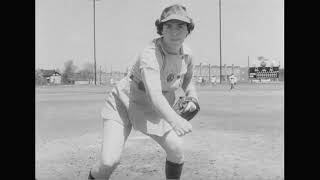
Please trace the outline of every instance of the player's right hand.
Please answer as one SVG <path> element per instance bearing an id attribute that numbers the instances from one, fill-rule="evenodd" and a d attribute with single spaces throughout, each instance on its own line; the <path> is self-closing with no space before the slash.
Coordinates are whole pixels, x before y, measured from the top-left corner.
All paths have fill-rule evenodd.
<path id="1" fill-rule="evenodd" d="M 182 136 L 188 133 L 192 132 L 192 126 L 190 122 L 180 117 L 179 118 L 172 122 L 171 125 L 178 136 Z"/>

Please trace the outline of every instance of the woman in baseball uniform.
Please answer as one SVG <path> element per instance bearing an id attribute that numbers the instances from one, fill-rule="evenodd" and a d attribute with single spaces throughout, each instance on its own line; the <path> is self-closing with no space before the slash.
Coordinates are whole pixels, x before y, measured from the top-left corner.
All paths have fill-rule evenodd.
<path id="1" fill-rule="evenodd" d="M 128 73 L 113 89 L 107 96 L 104 107 L 101 112 L 103 120 L 103 130 L 102 153 L 101 160 L 90 170 L 89 179 L 108 179 L 119 162 L 122 150 L 132 128 L 141 132 L 147 135 L 157 142 L 166 152 L 165 172 L 167 179 L 180 179 L 181 174 L 184 161 L 183 142 L 183 136 L 191 132 L 192 128 L 191 124 L 176 113 L 172 108 L 176 98 L 175 92 L 181 87 L 184 91 L 186 96 L 193 97 L 198 100 L 195 88 L 192 82 L 193 70 L 193 62 L 191 50 L 183 44 L 185 39 L 191 32 L 194 28 L 194 23 L 187 13 L 186 7 L 176 4 L 163 9 L 160 19 L 156 20 L 155 24 L 160 37 L 155 39 L 144 49 L 139 54 L 134 64 Z M 190 101 L 185 110 L 188 111 L 195 111 L 196 105 Z"/>

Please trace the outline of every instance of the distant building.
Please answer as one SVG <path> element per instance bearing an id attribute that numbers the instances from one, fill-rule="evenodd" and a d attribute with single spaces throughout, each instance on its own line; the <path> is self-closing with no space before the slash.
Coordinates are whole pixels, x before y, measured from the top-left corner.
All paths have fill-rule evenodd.
<path id="1" fill-rule="evenodd" d="M 61 74 L 55 70 L 45 70 L 41 69 L 40 71 L 42 75 L 46 80 L 48 84 L 61 84 Z"/>
<path id="2" fill-rule="evenodd" d="M 284 81 L 284 69 L 279 69 L 279 81 Z"/>
<path id="3" fill-rule="evenodd" d="M 249 67 L 249 78 L 252 82 L 253 79 L 257 79 L 261 81 L 263 79 L 269 79 L 273 81 L 279 81 L 280 71 L 280 67 L 261 66 L 257 67 L 258 66 L 252 66 L 254 67 Z"/>
<path id="4" fill-rule="evenodd" d="M 195 79 L 199 79 L 197 78 L 201 77 L 205 79 L 205 81 L 210 81 L 211 76 L 212 77 L 216 77 L 217 81 L 221 82 L 220 81 L 220 66 L 214 65 L 203 65 L 200 63 L 199 65 L 195 65 L 194 68 L 194 75 Z M 228 80 L 230 75 L 233 74 L 237 77 L 238 80 L 241 80 L 241 70 L 240 66 L 233 66 L 235 65 L 229 66 L 226 65 L 222 66 L 222 73 L 221 71 L 222 77 L 222 81 L 226 81 Z"/>

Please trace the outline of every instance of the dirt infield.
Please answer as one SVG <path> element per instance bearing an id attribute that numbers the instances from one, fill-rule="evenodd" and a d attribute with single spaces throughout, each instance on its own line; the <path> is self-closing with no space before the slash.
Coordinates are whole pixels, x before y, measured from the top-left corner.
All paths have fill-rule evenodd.
<path id="1" fill-rule="evenodd" d="M 228 85 L 219 85 L 212 87 L 198 87 L 201 110 L 198 116 L 192 120 L 193 132 L 185 137 L 185 152 L 186 160 L 181 179 L 190 180 L 212 180 L 216 179 L 225 180 L 248 180 L 269 179 L 276 180 L 284 179 L 284 84 L 238 84 L 235 90 L 230 91 Z M 71 180 L 86 179 L 89 167 L 99 158 L 101 136 L 101 122 L 99 114 L 105 94 L 110 88 L 105 87 L 75 86 L 59 86 L 57 87 L 44 87 L 36 88 L 36 179 L 41 180 L 69 179 Z M 112 176 L 111 180 L 165 180 L 164 171 L 165 152 L 155 142 L 138 132 L 133 131 L 128 140 L 122 156 L 120 164 Z"/>

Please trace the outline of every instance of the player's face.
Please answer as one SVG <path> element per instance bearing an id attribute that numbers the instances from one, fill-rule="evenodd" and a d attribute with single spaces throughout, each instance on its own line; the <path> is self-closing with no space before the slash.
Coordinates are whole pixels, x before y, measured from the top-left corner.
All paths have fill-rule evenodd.
<path id="1" fill-rule="evenodd" d="M 187 25 L 185 22 L 177 20 L 171 20 L 166 22 L 165 22 L 163 26 L 163 30 L 162 33 L 164 38 L 166 42 L 176 44 L 182 44 L 188 33 Z"/>

